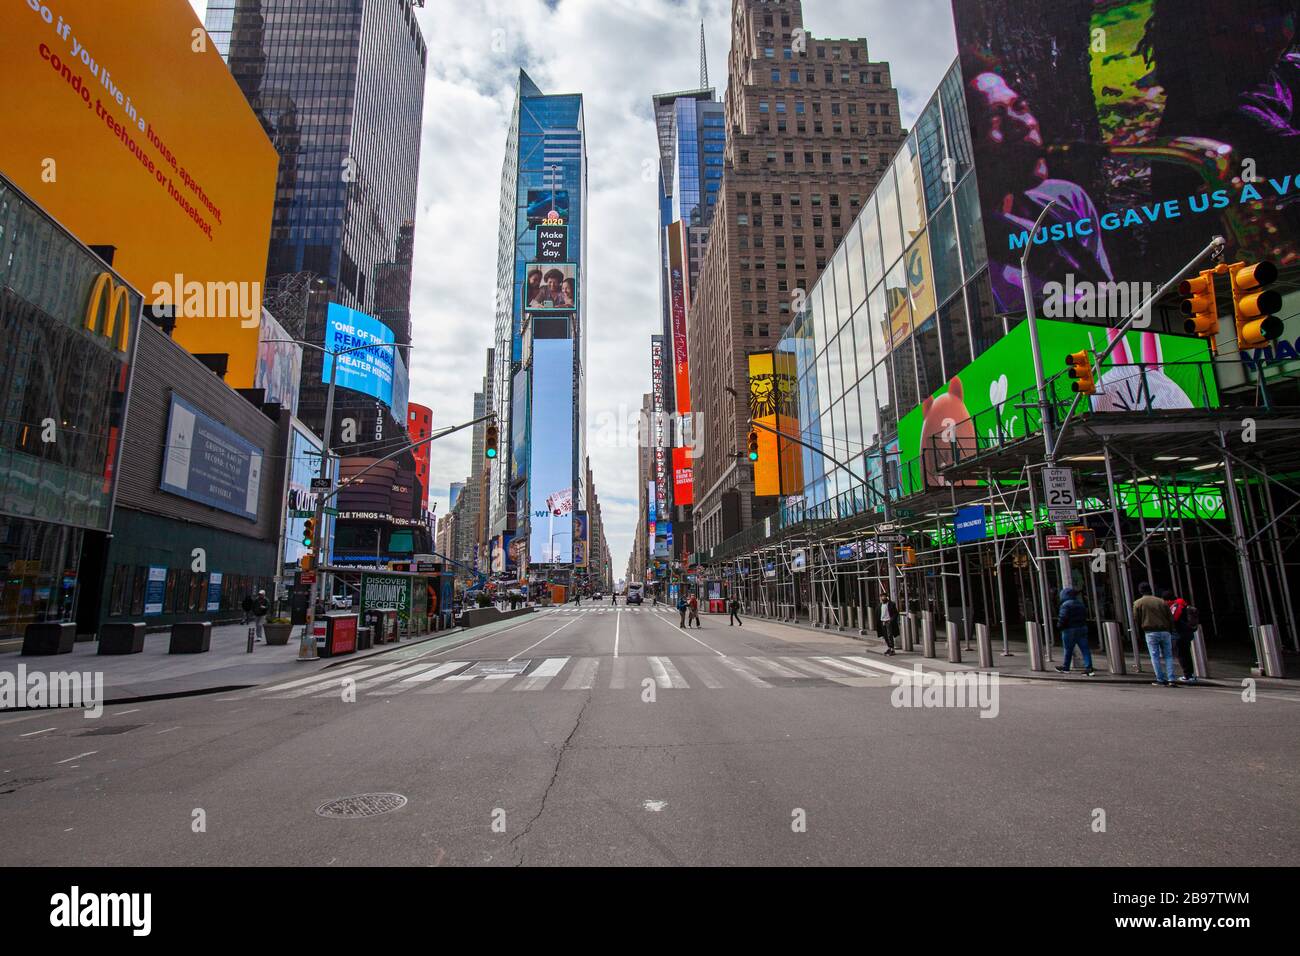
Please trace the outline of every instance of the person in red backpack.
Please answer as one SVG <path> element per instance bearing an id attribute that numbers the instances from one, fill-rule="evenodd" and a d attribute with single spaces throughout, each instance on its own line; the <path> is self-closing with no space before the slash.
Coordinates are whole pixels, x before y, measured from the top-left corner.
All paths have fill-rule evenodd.
<path id="1" fill-rule="evenodd" d="M 1168 604 L 1175 623 L 1175 644 L 1183 675 L 1179 680 L 1185 684 L 1197 683 L 1192 649 L 1199 621 L 1199 611 L 1182 597 L 1175 597 L 1171 591 L 1165 591 L 1162 595 Z"/>

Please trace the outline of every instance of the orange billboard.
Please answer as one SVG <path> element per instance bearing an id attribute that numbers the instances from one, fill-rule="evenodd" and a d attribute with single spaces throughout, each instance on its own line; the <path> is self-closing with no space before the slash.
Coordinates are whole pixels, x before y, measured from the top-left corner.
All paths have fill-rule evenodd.
<path id="1" fill-rule="evenodd" d="M 0 170 L 86 244 L 114 247 L 113 267 L 144 294 L 146 303 L 174 305 L 177 317 L 175 339 L 193 353 L 229 353 L 227 383 L 233 387 L 253 387 L 278 158 L 275 150 L 187 0 L 0 0 L 0 88 Z"/>

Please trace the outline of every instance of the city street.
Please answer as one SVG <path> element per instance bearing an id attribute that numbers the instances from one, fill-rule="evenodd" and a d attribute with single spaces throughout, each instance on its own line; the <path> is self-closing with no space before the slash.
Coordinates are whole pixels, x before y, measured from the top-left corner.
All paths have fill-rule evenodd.
<path id="1" fill-rule="evenodd" d="M 993 708 L 895 707 L 891 674 L 911 672 L 914 656 L 883 657 L 869 643 L 750 618 L 738 629 L 719 614 L 683 633 L 671 608 L 583 603 L 471 630 L 457 646 L 392 660 L 383 657 L 233 693 L 111 706 L 95 721 L 76 711 L 32 711 L 0 717 L 0 865 L 844 865 L 1295 865 L 1300 859 L 1295 823 L 1300 749 L 1294 733 L 1300 694 L 1262 689 L 1252 704 L 1229 688 L 1002 681 Z M 401 794 L 406 804 L 378 815 L 327 819 L 316 810 L 331 801 L 364 794 Z M 942 673 L 958 666 L 926 660 L 924 670 Z"/>

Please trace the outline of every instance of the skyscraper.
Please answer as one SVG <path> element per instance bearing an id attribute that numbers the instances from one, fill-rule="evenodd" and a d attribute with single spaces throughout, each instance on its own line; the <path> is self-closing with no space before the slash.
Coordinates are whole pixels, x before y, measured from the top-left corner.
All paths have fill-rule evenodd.
<path id="1" fill-rule="evenodd" d="M 498 280 L 492 407 L 498 412 L 502 451 L 491 469 L 488 530 L 502 547 L 518 536 L 526 537 L 529 563 L 572 568 L 572 513 L 586 508 L 584 472 L 585 448 L 585 224 L 587 175 L 582 94 L 545 95 L 521 69 L 506 147 L 500 202 Z"/>
<path id="2" fill-rule="evenodd" d="M 409 296 L 425 70 L 427 50 L 409 0 L 209 0 L 205 26 L 281 156 L 267 270 L 269 286 L 280 275 L 309 272 L 321 280 L 307 307 L 306 339 L 325 343 L 327 303 L 333 302 L 378 318 L 400 344 L 410 342 Z M 340 438 L 339 420 L 350 417 L 358 423 L 356 440 L 375 448 L 405 435 L 405 350 L 385 349 L 400 355 L 393 363 L 393 398 L 389 403 L 347 388 L 337 389 L 334 438 Z M 306 350 L 298 416 L 319 433 L 323 424 L 325 401 L 321 352 Z"/>
<path id="3" fill-rule="evenodd" d="M 777 507 L 775 496 L 756 497 L 748 463 L 735 457 L 744 450 L 748 410 L 726 388 L 747 395 L 747 353 L 774 346 L 797 309 L 796 296 L 811 288 L 904 138 L 888 64 L 869 60 L 866 39 L 817 39 L 804 30 L 800 0 L 733 0 L 726 100 L 727 137 L 722 180 L 688 322 L 692 415 L 704 419 L 702 451 L 693 461 L 695 551 L 710 549 Z"/>

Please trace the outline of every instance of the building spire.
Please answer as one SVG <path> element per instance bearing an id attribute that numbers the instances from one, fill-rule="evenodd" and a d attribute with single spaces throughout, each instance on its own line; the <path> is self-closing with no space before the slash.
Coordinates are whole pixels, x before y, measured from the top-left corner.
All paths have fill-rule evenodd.
<path id="1" fill-rule="evenodd" d="M 708 88 L 708 75 L 704 24 L 701 20 L 700 33 L 700 89 L 704 89 Z"/>

